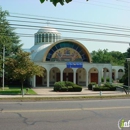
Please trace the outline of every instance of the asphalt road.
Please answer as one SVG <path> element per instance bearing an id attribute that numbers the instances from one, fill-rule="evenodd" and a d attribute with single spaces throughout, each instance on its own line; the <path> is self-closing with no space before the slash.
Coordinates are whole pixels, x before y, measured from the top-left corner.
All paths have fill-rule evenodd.
<path id="1" fill-rule="evenodd" d="M 130 120 L 130 100 L 128 99 L 119 99 L 117 100 L 100 100 L 78 101 L 56 101 L 34 102 L 17 102 L 13 103 L 9 102 L 1 102 L 0 105 L 0 130 L 118 130 L 118 120 L 122 118 L 123 118 L 127 121 Z M 126 130 L 128 129 L 130 130 L 130 128 L 125 128 L 122 130 Z"/>

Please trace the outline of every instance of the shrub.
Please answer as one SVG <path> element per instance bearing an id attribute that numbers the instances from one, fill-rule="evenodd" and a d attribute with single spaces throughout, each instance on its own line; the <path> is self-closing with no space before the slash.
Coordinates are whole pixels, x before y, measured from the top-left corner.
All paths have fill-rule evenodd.
<path id="1" fill-rule="evenodd" d="M 61 86 L 60 91 L 64 92 L 68 91 L 68 88 L 66 87 L 62 87 Z"/>
<path id="2" fill-rule="evenodd" d="M 96 87 L 92 89 L 95 91 L 115 91 L 116 89 L 116 87 L 107 87 L 99 86 L 101 87 Z"/>
<path id="3" fill-rule="evenodd" d="M 97 87 L 97 84 L 95 82 L 91 82 L 88 86 L 88 90 L 93 90 L 93 86 Z"/>
<path id="4" fill-rule="evenodd" d="M 68 86 L 68 91 L 71 92 L 73 91 L 73 87 L 72 86 Z"/>
<path id="5" fill-rule="evenodd" d="M 75 84 L 73 87 L 73 91 L 78 92 L 82 91 L 82 87 L 78 85 Z"/>
<path id="6" fill-rule="evenodd" d="M 104 87 L 113 87 L 111 83 L 108 82 L 104 84 Z"/>
<path id="7" fill-rule="evenodd" d="M 74 82 L 67 81 L 64 81 L 60 82 L 55 82 L 54 87 L 54 91 L 64 91 L 65 92 L 66 91 L 71 92 L 76 91 L 74 92 L 78 92 L 82 91 L 82 87 L 73 83 Z"/>
<path id="8" fill-rule="evenodd" d="M 65 87 L 65 82 L 55 82 L 54 87 L 54 91 L 58 91 L 63 87 Z"/>
<path id="9" fill-rule="evenodd" d="M 101 81 L 102 82 L 104 82 L 104 78 L 102 76 Z"/>
<path id="10" fill-rule="evenodd" d="M 74 83 L 69 81 L 65 81 L 65 85 L 68 86 L 73 86 L 74 84 Z"/>
<path id="11" fill-rule="evenodd" d="M 106 81 L 107 82 L 111 81 L 110 80 L 107 76 Z"/>

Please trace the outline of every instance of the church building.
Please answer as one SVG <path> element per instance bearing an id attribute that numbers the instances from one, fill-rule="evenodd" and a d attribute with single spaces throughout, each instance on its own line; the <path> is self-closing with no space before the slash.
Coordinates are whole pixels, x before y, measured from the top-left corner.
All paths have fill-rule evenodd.
<path id="1" fill-rule="evenodd" d="M 108 78 L 110 82 L 111 82 L 122 77 L 124 73 L 124 67 L 120 66 L 112 66 L 111 64 L 99 63 L 92 63 L 91 55 L 90 54 L 88 49 L 81 43 L 80 42 L 73 39 L 61 39 L 61 34 L 55 29 L 51 27 L 43 27 L 36 32 L 34 36 L 34 46 L 30 48 L 31 56 L 31 60 L 36 64 L 41 66 L 46 69 L 45 70 L 44 77 L 39 77 L 36 75 L 31 79 L 31 83 L 32 87 L 49 87 L 53 86 L 55 82 L 60 81 L 71 81 L 79 85 L 87 87 L 89 83 L 94 82 L 95 82 L 100 85 L 102 81 L 102 77 L 103 78 L 105 82 Z"/>

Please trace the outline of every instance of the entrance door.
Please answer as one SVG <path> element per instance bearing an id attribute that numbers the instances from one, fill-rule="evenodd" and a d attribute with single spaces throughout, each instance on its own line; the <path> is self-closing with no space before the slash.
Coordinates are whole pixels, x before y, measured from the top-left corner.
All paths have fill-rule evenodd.
<path id="1" fill-rule="evenodd" d="M 73 73 L 68 73 L 68 81 L 69 81 L 73 82 Z"/>
<path id="2" fill-rule="evenodd" d="M 96 82 L 98 85 L 98 73 L 91 73 L 91 82 Z"/>
<path id="3" fill-rule="evenodd" d="M 37 85 L 40 86 L 42 85 L 42 77 L 36 76 L 36 87 Z"/>
<path id="4" fill-rule="evenodd" d="M 60 81 L 60 73 L 56 73 L 56 82 Z"/>

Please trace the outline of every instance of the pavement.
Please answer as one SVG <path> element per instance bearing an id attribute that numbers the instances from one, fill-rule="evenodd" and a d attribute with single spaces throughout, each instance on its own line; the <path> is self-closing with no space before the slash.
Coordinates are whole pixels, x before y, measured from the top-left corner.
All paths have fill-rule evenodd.
<path id="1" fill-rule="evenodd" d="M 108 96 L 112 95 L 110 96 L 119 95 L 126 95 L 125 92 L 121 91 L 117 90 L 119 91 L 100 91 L 102 92 L 98 91 L 94 91 L 88 90 L 88 89 L 84 87 L 81 92 L 55 92 L 54 93 L 53 88 L 49 87 L 51 88 L 31 88 L 38 94 L 36 95 L 31 95 L 25 94 L 24 97 L 70 97 L 85 96 L 102 96 L 100 95 L 104 96 Z M 21 95 L 0 95 L 0 98 L 12 98 L 21 97 Z"/>

